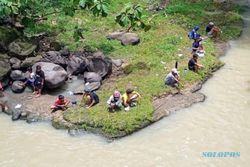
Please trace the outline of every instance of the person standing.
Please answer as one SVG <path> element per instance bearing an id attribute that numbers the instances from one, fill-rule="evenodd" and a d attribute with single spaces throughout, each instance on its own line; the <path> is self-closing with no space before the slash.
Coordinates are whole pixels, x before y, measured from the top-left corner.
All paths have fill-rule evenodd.
<path id="1" fill-rule="evenodd" d="M 36 68 L 35 74 L 34 89 L 35 89 L 34 93 L 36 96 L 34 97 L 40 97 L 41 95 L 45 80 L 45 75 L 43 71 L 42 70 L 40 65 L 37 65 Z"/>

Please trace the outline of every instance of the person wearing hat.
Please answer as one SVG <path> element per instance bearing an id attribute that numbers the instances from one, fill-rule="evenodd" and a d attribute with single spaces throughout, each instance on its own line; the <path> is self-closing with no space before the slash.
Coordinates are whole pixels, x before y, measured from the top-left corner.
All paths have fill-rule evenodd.
<path id="1" fill-rule="evenodd" d="M 108 106 L 108 110 L 112 112 L 116 110 L 120 110 L 120 109 L 122 105 L 122 101 L 120 92 L 116 90 L 117 91 L 114 91 L 113 95 L 111 95 L 107 102 Z"/>
<path id="2" fill-rule="evenodd" d="M 166 77 L 165 80 L 165 85 L 171 86 L 173 87 L 177 87 L 179 86 L 180 78 L 179 73 L 176 68 L 173 68 Z"/>
<path id="3" fill-rule="evenodd" d="M 86 107 L 86 108 L 90 108 L 95 105 L 99 103 L 99 99 L 98 95 L 94 92 L 86 88 L 85 90 L 84 88 L 84 91 L 83 98 L 82 98 L 85 103 Z"/>
<path id="4" fill-rule="evenodd" d="M 125 108 L 125 111 L 129 111 L 130 107 L 132 107 L 136 106 L 139 100 L 139 99 L 141 96 L 140 94 L 132 89 L 129 88 L 125 91 L 127 92 L 123 94 L 122 97 L 122 103 Z"/>
<path id="5" fill-rule="evenodd" d="M 189 70 L 196 72 L 199 71 L 197 70 L 201 68 L 204 66 L 198 63 L 198 55 L 197 54 L 193 54 L 193 57 L 189 60 L 188 65 Z"/>
<path id="6" fill-rule="evenodd" d="M 52 112 L 54 112 L 58 110 L 66 110 L 70 102 L 70 101 L 63 96 L 64 95 L 59 95 L 58 97 L 52 106 L 51 105 Z"/>
<path id="7" fill-rule="evenodd" d="M 210 37 L 217 38 L 218 34 L 220 30 L 217 26 L 215 26 L 213 22 L 209 22 L 209 23 L 206 27 L 207 36 Z"/>

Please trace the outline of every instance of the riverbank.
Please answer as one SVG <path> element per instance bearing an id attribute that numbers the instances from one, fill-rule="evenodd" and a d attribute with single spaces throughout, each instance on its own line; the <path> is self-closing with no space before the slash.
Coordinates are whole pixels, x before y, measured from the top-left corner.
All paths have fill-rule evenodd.
<path id="1" fill-rule="evenodd" d="M 128 64 L 124 69 L 124 74 L 116 79 L 115 81 L 111 78 L 105 81 L 101 89 L 98 93 L 101 98 L 101 103 L 94 108 L 87 110 L 80 107 L 68 110 L 63 113 L 59 111 L 53 115 L 49 113 L 48 120 L 52 119 L 53 126 L 57 128 L 76 129 L 81 129 L 96 133 L 100 133 L 109 138 L 115 138 L 124 136 L 132 133 L 162 118 L 172 111 L 189 106 L 195 102 L 203 101 L 205 96 L 198 94 L 193 94 L 189 93 L 192 86 L 207 79 L 215 69 L 219 68 L 223 63 L 218 60 L 213 41 L 208 39 L 204 45 L 206 50 L 206 56 L 200 60 L 205 67 L 199 74 L 190 72 L 184 73 L 190 53 L 191 41 L 186 37 L 188 32 L 193 26 L 199 24 L 203 29 L 212 17 L 214 22 L 223 29 L 222 40 L 226 41 L 239 36 L 242 25 L 242 20 L 239 16 L 234 8 L 223 10 L 212 5 L 207 7 L 207 11 L 203 12 L 204 6 L 209 5 L 202 2 L 193 4 L 191 3 L 183 3 L 179 4 L 181 0 L 170 5 L 167 9 L 155 14 L 152 25 L 152 29 L 148 32 L 138 31 L 137 32 L 141 38 L 141 43 L 137 46 L 127 46 L 125 47 L 114 41 L 108 41 L 102 36 L 108 30 L 120 29 L 110 22 L 110 18 L 92 21 L 89 15 L 85 21 L 89 24 L 86 41 L 83 43 L 73 43 L 69 37 L 68 32 L 62 33 L 57 36 L 58 40 L 64 41 L 68 41 L 67 45 L 72 49 L 89 46 L 99 48 L 111 57 L 123 59 L 127 60 Z M 128 112 L 107 113 L 106 109 L 106 101 L 110 94 L 117 88 L 123 92 L 125 91 L 127 87 L 132 87 L 142 94 L 143 97 L 139 105 Z M 184 87 L 182 89 L 187 93 L 183 96 L 172 96 L 173 89 L 164 86 L 163 81 L 166 74 L 173 68 L 175 61 L 179 61 L 179 68 Z M 42 105 L 40 110 L 47 111 L 42 113 L 48 113 L 48 107 L 51 103 L 53 97 L 44 96 L 42 101 L 47 103 Z M 193 15 L 187 16 L 187 13 L 200 12 L 199 17 Z M 71 21 L 68 23 L 73 25 L 63 25 L 68 29 L 74 25 Z M 36 103 L 31 102 L 29 103 L 35 105 L 40 103 L 38 99 Z M 55 21 L 51 17 L 47 22 Z M 100 28 L 92 29 L 99 24 Z M 157 97 L 165 97 L 156 101 Z M 150 12 L 146 15 L 153 16 Z M 189 9 L 194 5 L 193 10 Z M 82 17 L 80 13 L 77 17 Z M 166 102 L 166 106 L 161 104 Z M 43 118 L 43 114 L 38 117 Z M 192 97 L 190 101 L 186 100 Z M 105 24 L 104 24 L 105 21 L 109 21 Z M 36 113 L 37 110 L 32 110 Z M 92 22 L 88 21 L 89 18 Z"/>
<path id="2" fill-rule="evenodd" d="M 228 40 L 239 37 L 241 31 L 243 27 L 242 20 L 240 17 L 236 17 L 237 21 L 233 23 L 233 26 L 231 20 L 230 23 L 223 23 L 227 26 L 222 27 L 224 31 L 231 26 L 233 27 L 231 36 L 227 35 L 227 37 L 222 37 L 221 41 L 213 44 L 213 41 L 209 41 L 205 44 L 206 52 L 206 60 L 202 59 L 201 62 L 207 66 L 206 69 L 201 72 L 198 77 L 189 72 L 187 75 L 192 75 L 187 77 L 183 72 L 186 65 L 182 63 L 187 62 L 188 57 L 184 59 L 181 58 L 179 62 L 181 62 L 181 75 L 184 79 L 185 85 L 182 89 L 184 95 L 175 95 L 175 90 L 172 89 L 161 91 L 152 97 L 150 98 L 153 105 L 153 109 L 136 109 L 130 112 L 137 112 L 142 110 L 143 112 L 150 111 L 146 118 L 145 115 L 137 117 L 130 116 L 127 120 L 123 113 L 107 114 L 100 113 L 96 114 L 91 112 L 98 112 L 100 109 L 89 111 L 82 111 L 84 110 L 76 111 L 68 111 L 63 114 L 63 116 L 58 117 L 54 117 L 53 121 L 53 126 L 57 128 L 77 129 L 81 129 L 95 133 L 101 134 L 108 138 L 113 138 L 122 137 L 128 135 L 157 121 L 166 116 L 170 115 L 170 113 L 190 106 L 195 103 L 204 101 L 206 97 L 202 94 L 196 92 L 208 78 L 212 76 L 212 72 L 214 72 L 220 68 L 224 64 L 219 61 L 218 57 L 225 54 L 228 46 L 229 46 L 227 42 Z M 184 21 L 190 21 L 189 19 L 185 20 L 182 14 L 179 14 L 178 12 L 168 17 L 173 18 L 180 24 L 187 23 Z M 214 20 L 214 22 L 218 23 L 223 20 L 229 20 L 230 16 L 225 16 L 225 18 L 214 17 L 219 20 Z M 201 24 L 201 25 L 205 25 L 207 20 L 205 18 Z M 212 13 L 211 15 L 222 14 L 219 12 Z M 235 29 L 239 30 L 237 34 Z M 178 16 L 180 20 L 175 18 Z M 222 22 L 219 26 L 223 26 Z M 189 52 L 185 52 L 186 56 Z M 107 117 L 109 121 L 105 120 Z M 210 17 L 211 12 L 210 11 L 209 15 Z M 103 108 L 106 105 L 102 105 Z M 177 53 L 174 54 L 178 54 L 178 50 Z M 163 76 L 160 78 L 164 78 Z"/>

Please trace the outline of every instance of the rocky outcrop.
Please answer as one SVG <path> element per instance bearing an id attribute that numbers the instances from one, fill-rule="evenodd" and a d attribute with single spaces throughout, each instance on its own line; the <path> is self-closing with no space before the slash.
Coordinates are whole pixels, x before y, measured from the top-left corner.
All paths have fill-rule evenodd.
<path id="1" fill-rule="evenodd" d="M 120 41 L 122 45 L 136 45 L 140 43 L 140 39 L 138 35 L 134 33 L 120 32 L 112 32 L 114 33 L 110 33 L 107 37 L 107 39 L 112 40 L 110 39 L 115 40 L 116 40 Z"/>
<path id="2" fill-rule="evenodd" d="M 20 40 L 22 39 L 18 39 L 9 44 L 8 48 L 9 52 L 9 54 L 22 60 L 23 60 L 27 57 L 34 55 L 34 52 L 37 47 L 38 46 L 25 41 Z"/>
<path id="3" fill-rule="evenodd" d="M 39 62 L 32 66 L 33 71 L 35 71 L 37 65 L 39 65 L 41 66 L 43 71 L 44 71 L 45 77 L 45 86 L 50 89 L 58 88 L 59 87 L 65 84 L 65 81 L 67 77 L 67 72 L 60 66 L 56 64 L 45 62 Z"/>

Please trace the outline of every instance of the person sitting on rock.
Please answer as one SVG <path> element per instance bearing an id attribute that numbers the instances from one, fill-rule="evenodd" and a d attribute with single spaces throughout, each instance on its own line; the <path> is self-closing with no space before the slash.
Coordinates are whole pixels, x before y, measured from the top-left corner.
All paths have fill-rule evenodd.
<path id="1" fill-rule="evenodd" d="M 108 110 L 112 112 L 117 110 L 121 110 L 120 109 L 122 105 L 122 100 L 121 95 L 119 91 L 114 91 L 113 95 L 111 95 L 107 102 L 108 106 Z"/>
<path id="2" fill-rule="evenodd" d="M 86 89 L 84 91 L 85 93 L 83 95 L 83 99 L 85 102 L 86 108 L 90 108 L 99 103 L 99 99 L 98 95 L 94 92 Z"/>
<path id="3" fill-rule="evenodd" d="M 213 38 L 215 38 L 216 39 L 220 31 L 220 29 L 216 26 L 215 26 L 213 22 L 210 22 L 206 27 L 207 36 Z"/>
<path id="4" fill-rule="evenodd" d="M 58 110 L 63 110 L 63 111 L 67 109 L 70 102 L 70 101 L 63 96 L 64 95 L 59 95 L 58 97 L 52 106 L 51 105 L 52 112 L 54 112 Z"/>
<path id="5" fill-rule="evenodd" d="M 173 68 L 170 73 L 166 76 L 165 81 L 165 85 L 166 85 L 178 88 L 180 80 L 180 78 L 179 73 L 176 68 Z"/>
<path id="6" fill-rule="evenodd" d="M 36 96 L 34 97 L 40 97 L 41 95 L 42 90 L 44 85 L 45 77 L 45 75 L 43 71 L 42 70 L 40 65 L 37 65 L 36 68 L 35 76 L 34 87 L 35 90 L 34 93 Z"/>
<path id="7" fill-rule="evenodd" d="M 5 97 L 3 91 L 4 91 L 1 81 L 0 83 L 0 106 L 3 112 L 7 111 L 9 108 L 7 104 L 7 100 L 8 101 Z"/>
<path id="8" fill-rule="evenodd" d="M 27 86 L 31 87 L 33 91 L 35 90 L 34 86 L 35 78 L 35 74 L 36 73 L 32 72 L 32 68 L 30 68 L 32 67 L 28 68 L 27 73 L 28 73 L 28 77 L 27 77 L 25 82 L 21 85 L 26 86 Z"/>
<path id="9" fill-rule="evenodd" d="M 129 107 L 133 107 L 137 105 L 138 101 L 141 96 L 140 94 L 132 89 L 128 89 L 127 88 L 126 93 L 125 92 L 122 96 L 122 102 L 125 108 L 125 111 L 127 111 L 131 108 Z"/>
<path id="10" fill-rule="evenodd" d="M 204 66 L 198 63 L 198 55 L 197 54 L 193 54 L 193 57 L 189 60 L 188 65 L 189 70 L 196 72 L 198 72 L 198 69 L 202 68 Z"/>

